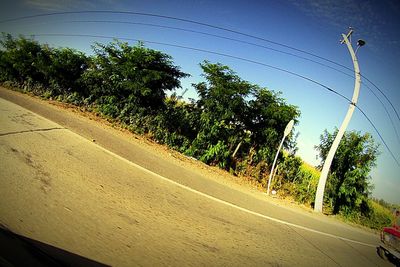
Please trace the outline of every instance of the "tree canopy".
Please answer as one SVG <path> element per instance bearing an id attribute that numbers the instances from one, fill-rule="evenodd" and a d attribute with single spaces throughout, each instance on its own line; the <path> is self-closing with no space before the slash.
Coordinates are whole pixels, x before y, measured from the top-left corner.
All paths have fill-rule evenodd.
<path id="1" fill-rule="evenodd" d="M 340 212 L 347 214 L 353 212 L 360 212 L 363 214 L 369 213 L 368 201 L 367 201 L 372 189 L 370 173 L 372 168 L 376 166 L 376 161 L 379 154 L 378 147 L 369 133 L 362 134 L 356 131 L 345 132 L 332 162 L 326 186 L 325 200 L 327 204 L 332 206 L 334 215 Z M 333 133 L 329 133 L 326 129 L 320 138 L 322 142 L 315 148 L 319 151 L 319 155 L 323 162 L 324 162 L 338 130 L 336 128 Z"/>
<path id="2" fill-rule="evenodd" d="M 62 94 L 68 92 L 81 92 L 80 76 L 86 71 L 88 63 L 88 58 L 82 53 L 69 48 L 51 48 L 46 45 L 40 45 L 38 42 L 22 37 L 15 39 L 10 34 L 4 34 L 0 43 L 3 48 L 0 53 L 0 81 L 13 81 L 23 85 L 33 86 L 34 84 L 43 86 L 51 90 L 56 94 Z"/>
<path id="3" fill-rule="evenodd" d="M 208 163 L 218 164 L 223 167 L 227 168 L 231 167 L 231 156 L 237 145 L 241 142 L 242 148 L 238 154 L 238 158 L 248 159 L 250 150 L 257 151 L 256 155 L 251 155 L 252 159 L 250 161 L 256 163 L 265 161 L 270 164 L 288 122 L 293 119 L 297 122 L 300 113 L 297 107 L 288 104 L 276 93 L 243 80 L 227 66 L 221 64 L 205 61 L 199 65 L 203 71 L 203 77 L 207 80 L 193 85 L 199 96 L 197 106 L 201 111 L 199 132 L 192 145 L 190 152 Z M 290 142 L 286 141 L 285 146 Z"/>
<path id="4" fill-rule="evenodd" d="M 105 98 L 111 96 L 115 97 L 119 101 L 127 101 L 131 108 L 134 106 L 143 107 L 149 110 L 160 110 L 164 105 L 164 100 L 166 95 L 166 91 L 170 91 L 180 87 L 180 78 L 189 76 L 178 69 L 180 68 L 174 65 L 170 56 L 159 51 L 146 48 L 140 43 L 135 46 L 131 46 L 127 43 L 116 41 L 105 45 L 97 42 L 93 47 L 95 55 L 91 60 L 89 69 L 83 74 L 83 79 L 90 93 L 96 98 Z"/>

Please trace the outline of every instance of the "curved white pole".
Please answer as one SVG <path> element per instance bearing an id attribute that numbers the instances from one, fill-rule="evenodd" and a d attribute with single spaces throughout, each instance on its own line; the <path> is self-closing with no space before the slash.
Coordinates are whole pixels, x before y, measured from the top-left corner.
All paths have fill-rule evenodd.
<path id="1" fill-rule="evenodd" d="M 285 139 L 290 133 L 294 125 L 294 120 L 291 120 L 287 125 L 284 131 L 284 134 L 282 139 L 279 145 L 275 158 L 273 162 L 272 168 L 269 176 L 267 188 L 267 195 L 269 195 L 270 187 L 271 180 L 273 175 L 276 162 L 280 151 L 282 146 Z"/>
<path id="2" fill-rule="evenodd" d="M 355 81 L 353 97 L 346 115 L 330 149 L 327 156 L 322 169 L 316 193 L 314 211 L 318 212 L 322 212 L 323 200 L 324 192 L 327 178 L 332 161 L 341 140 L 349 123 L 355 108 L 358 99 L 361 82 L 361 76 L 357 59 L 352 46 L 348 38 L 352 34 L 352 29 L 347 36 L 342 33 L 343 39 L 342 43 L 345 42 L 347 46 L 353 61 L 354 68 L 355 74 Z"/>

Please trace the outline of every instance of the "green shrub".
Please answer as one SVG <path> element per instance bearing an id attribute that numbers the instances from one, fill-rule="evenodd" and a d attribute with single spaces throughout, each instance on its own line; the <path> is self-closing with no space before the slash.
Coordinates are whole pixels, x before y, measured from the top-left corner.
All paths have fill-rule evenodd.
<path id="1" fill-rule="evenodd" d="M 320 172 L 311 166 L 306 163 L 302 163 L 300 167 L 299 174 L 299 178 L 296 183 L 296 187 L 295 198 L 301 203 L 314 204 L 315 195 L 320 176 Z"/>
<path id="2" fill-rule="evenodd" d="M 119 104 L 118 100 L 116 96 L 104 96 L 106 97 L 102 97 L 97 101 L 96 106 L 98 111 L 104 115 L 111 118 L 116 118 L 119 116 L 120 112 L 118 105 Z"/>
<path id="3" fill-rule="evenodd" d="M 227 166 L 227 163 L 230 156 L 230 153 L 228 149 L 226 144 L 222 141 L 217 141 L 219 142 L 215 145 L 209 145 L 208 149 L 205 152 L 200 158 L 200 160 L 208 164 L 212 164 L 213 165 L 217 164 L 219 167 L 224 168 Z"/>
<path id="4" fill-rule="evenodd" d="M 346 213 L 340 212 L 340 216 L 346 220 L 358 224 L 363 225 L 372 229 L 380 230 L 384 227 L 391 226 L 393 223 L 394 218 L 392 212 L 387 208 L 372 200 L 368 200 L 369 212 L 363 215 L 357 212 Z"/>

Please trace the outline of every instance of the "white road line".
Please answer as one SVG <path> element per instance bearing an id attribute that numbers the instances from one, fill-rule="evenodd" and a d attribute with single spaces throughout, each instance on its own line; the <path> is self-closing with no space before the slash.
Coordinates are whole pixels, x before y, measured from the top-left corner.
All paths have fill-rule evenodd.
<path id="1" fill-rule="evenodd" d="M 300 229 L 318 234 L 333 238 L 366 246 L 375 248 L 376 245 L 363 242 L 343 237 L 337 236 L 333 234 L 328 233 L 319 231 L 314 229 L 299 225 L 275 218 L 256 212 L 247 209 L 236 205 L 221 199 L 217 198 L 184 185 L 167 178 L 126 159 L 113 152 L 112 152 L 97 144 L 96 145 L 102 150 L 107 153 L 149 174 L 157 177 L 172 184 L 196 194 L 217 202 L 225 205 L 239 210 L 246 213 L 251 214 L 258 217 L 282 224 Z M 87 141 L 87 139 L 79 135 L 77 135 L 81 138 Z"/>

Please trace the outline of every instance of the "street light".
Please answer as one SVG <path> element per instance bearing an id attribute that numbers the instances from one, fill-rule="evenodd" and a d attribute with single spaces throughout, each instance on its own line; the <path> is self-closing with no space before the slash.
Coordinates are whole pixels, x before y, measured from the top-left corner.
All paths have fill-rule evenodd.
<path id="1" fill-rule="evenodd" d="M 365 45 L 365 41 L 358 39 L 356 52 L 354 52 L 353 48 L 349 39 L 354 30 L 351 27 L 347 35 L 342 34 L 343 39 L 341 43 L 346 43 L 348 49 L 352 58 L 354 67 L 355 77 L 355 81 L 353 97 L 346 115 L 338 132 L 329 151 L 323 166 L 320 177 L 316 193 L 314 211 L 318 212 L 322 212 L 323 200 L 324 192 L 327 178 L 328 174 L 332 161 L 341 139 L 342 138 L 349 123 L 356 106 L 358 98 L 360 88 L 361 84 L 361 76 L 358 63 L 356 56 L 356 53 L 361 46 Z"/>
<path id="2" fill-rule="evenodd" d="M 271 170 L 269 177 L 267 189 L 267 195 L 269 195 L 270 187 L 270 185 L 274 170 L 275 166 L 279 153 L 280 150 L 286 137 L 288 136 L 292 129 L 294 125 L 294 120 L 291 120 L 287 125 L 284 131 L 284 135 L 281 141 L 276 154 L 275 157 Z"/>

